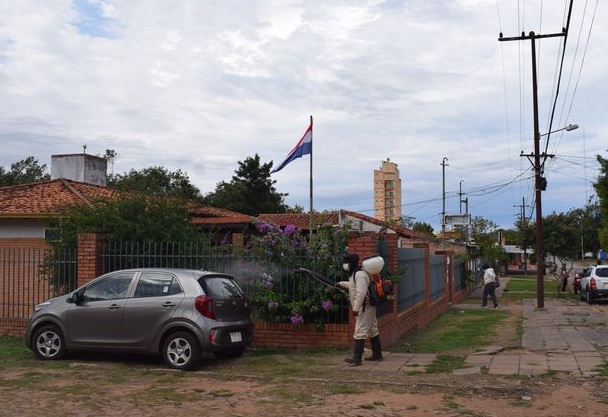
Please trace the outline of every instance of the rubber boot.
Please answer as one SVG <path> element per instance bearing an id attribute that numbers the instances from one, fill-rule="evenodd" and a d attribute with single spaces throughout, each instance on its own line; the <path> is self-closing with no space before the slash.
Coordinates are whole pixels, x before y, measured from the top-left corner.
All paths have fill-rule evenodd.
<path id="1" fill-rule="evenodd" d="M 354 348 L 353 357 L 349 357 L 345 358 L 345 361 L 355 366 L 362 365 L 362 358 L 364 347 L 365 339 L 355 339 L 355 344 Z"/>
<path id="2" fill-rule="evenodd" d="M 365 358 L 366 361 L 380 361 L 383 359 L 382 352 L 381 344 L 379 335 L 376 336 L 370 339 L 372 351 L 372 355 Z"/>

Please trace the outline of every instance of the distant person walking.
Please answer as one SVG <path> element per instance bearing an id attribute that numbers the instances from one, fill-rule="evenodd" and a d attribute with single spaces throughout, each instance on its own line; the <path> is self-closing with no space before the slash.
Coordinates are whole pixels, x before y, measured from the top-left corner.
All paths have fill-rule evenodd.
<path id="1" fill-rule="evenodd" d="M 569 274 L 567 271 L 565 266 L 563 266 L 560 274 L 561 284 L 561 292 L 565 292 L 567 287 L 568 282 Z"/>
<path id="2" fill-rule="evenodd" d="M 493 308 L 498 308 L 497 298 L 495 293 L 496 285 L 496 275 L 493 268 L 490 267 L 485 263 L 482 268 L 484 272 L 483 280 L 484 284 L 482 299 L 482 307 L 487 309 L 487 301 L 489 295 L 493 303 Z"/>

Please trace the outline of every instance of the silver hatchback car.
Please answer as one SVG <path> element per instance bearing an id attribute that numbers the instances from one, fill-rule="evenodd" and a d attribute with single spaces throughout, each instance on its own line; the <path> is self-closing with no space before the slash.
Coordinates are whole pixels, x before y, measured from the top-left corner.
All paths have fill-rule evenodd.
<path id="1" fill-rule="evenodd" d="M 101 276 L 69 294 L 51 299 L 36 306 L 29 320 L 25 336 L 25 344 L 42 360 L 62 359 L 70 351 L 91 351 L 160 354 L 169 367 L 182 370 L 194 369 L 200 365 L 202 352 L 209 352 L 220 358 L 240 357 L 253 339 L 253 326 L 250 316 L 250 304 L 232 275 L 197 270 L 148 268 L 119 270 Z"/>

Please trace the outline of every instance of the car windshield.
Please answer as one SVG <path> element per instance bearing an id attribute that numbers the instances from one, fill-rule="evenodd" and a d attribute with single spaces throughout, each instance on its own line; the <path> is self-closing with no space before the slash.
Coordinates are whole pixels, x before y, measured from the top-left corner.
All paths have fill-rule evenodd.
<path id="1" fill-rule="evenodd" d="M 221 299 L 236 299 L 245 298 L 241 290 L 233 279 L 223 276 L 206 276 L 199 279 L 199 282 L 206 294 L 207 294 L 214 298 Z"/>
<path id="2" fill-rule="evenodd" d="M 119 299 L 125 297 L 129 286 L 133 277 L 133 272 L 126 272 L 112 275 L 96 281 L 88 285 L 84 290 L 83 296 L 85 301 L 98 301 Z"/>
<path id="3" fill-rule="evenodd" d="M 597 268 L 596 271 L 596 275 L 599 277 L 605 278 L 603 277 L 608 277 L 608 268 Z"/>

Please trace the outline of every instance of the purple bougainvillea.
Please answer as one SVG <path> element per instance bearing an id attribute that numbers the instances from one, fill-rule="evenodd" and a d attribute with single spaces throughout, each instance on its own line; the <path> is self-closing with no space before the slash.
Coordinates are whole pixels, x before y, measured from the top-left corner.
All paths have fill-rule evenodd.
<path id="1" fill-rule="evenodd" d="M 296 226 L 289 224 L 291 225 L 287 225 L 284 230 L 284 234 L 290 236 L 288 235 L 292 235 L 296 230 L 297 229 Z"/>
<path id="2" fill-rule="evenodd" d="M 303 323 L 303 317 L 298 314 L 292 314 L 291 318 L 290 319 L 291 323 L 295 325 L 299 325 Z"/>

